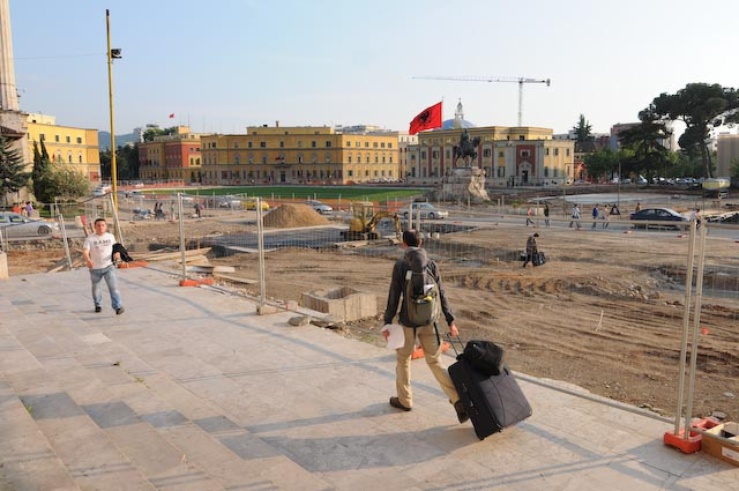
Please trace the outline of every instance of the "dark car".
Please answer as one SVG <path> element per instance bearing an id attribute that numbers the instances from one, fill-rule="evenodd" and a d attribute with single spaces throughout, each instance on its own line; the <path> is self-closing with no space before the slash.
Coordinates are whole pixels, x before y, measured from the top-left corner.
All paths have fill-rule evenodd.
<path id="1" fill-rule="evenodd" d="M 674 210 L 669 208 L 645 208 L 630 215 L 630 219 L 634 221 L 644 221 L 650 223 L 635 225 L 635 228 L 663 228 L 668 227 L 674 229 L 679 229 L 685 226 L 689 220 L 688 218 Z M 675 222 L 686 222 L 683 225 L 675 224 Z M 671 222 L 666 224 L 660 222 Z"/>

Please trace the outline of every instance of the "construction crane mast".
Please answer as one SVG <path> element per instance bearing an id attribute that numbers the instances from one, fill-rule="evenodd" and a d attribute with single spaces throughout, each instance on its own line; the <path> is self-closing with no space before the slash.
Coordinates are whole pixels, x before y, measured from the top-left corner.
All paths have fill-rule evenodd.
<path id="1" fill-rule="evenodd" d="M 487 82 L 490 83 L 494 82 L 509 83 L 518 83 L 519 92 L 518 95 L 518 127 L 522 126 L 523 89 L 523 85 L 526 83 L 544 83 L 549 87 L 551 83 L 550 79 L 539 79 L 520 77 L 501 77 L 469 76 L 418 76 L 413 79 L 439 80 L 462 81 Z"/>

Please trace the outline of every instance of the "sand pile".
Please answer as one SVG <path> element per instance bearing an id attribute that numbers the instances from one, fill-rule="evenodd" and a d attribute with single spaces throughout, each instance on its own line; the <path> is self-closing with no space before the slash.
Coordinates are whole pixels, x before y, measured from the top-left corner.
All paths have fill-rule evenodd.
<path id="1" fill-rule="evenodd" d="M 312 207 L 302 204 L 284 204 L 264 215 L 263 222 L 264 226 L 278 228 L 289 228 L 309 226 L 325 225 L 330 223 L 327 219 L 315 211 Z"/>

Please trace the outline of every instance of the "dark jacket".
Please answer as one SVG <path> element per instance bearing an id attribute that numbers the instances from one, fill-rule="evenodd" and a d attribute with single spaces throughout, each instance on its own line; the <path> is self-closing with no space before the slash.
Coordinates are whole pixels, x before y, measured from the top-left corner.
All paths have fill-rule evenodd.
<path id="1" fill-rule="evenodd" d="M 384 317 L 384 324 L 391 324 L 398 310 L 398 305 L 400 304 L 399 324 L 408 325 L 408 320 L 406 310 L 405 302 L 401 302 L 401 298 L 404 294 L 406 278 L 406 274 L 410 268 L 410 261 L 409 256 L 416 255 L 421 255 L 426 259 L 431 274 L 434 278 L 438 286 L 442 312 L 449 326 L 454 322 L 455 318 L 449 306 L 438 269 L 436 263 L 428 258 L 425 249 L 414 247 L 408 247 L 403 258 L 396 261 L 393 269 L 391 283 L 388 295 L 387 305 Z"/>

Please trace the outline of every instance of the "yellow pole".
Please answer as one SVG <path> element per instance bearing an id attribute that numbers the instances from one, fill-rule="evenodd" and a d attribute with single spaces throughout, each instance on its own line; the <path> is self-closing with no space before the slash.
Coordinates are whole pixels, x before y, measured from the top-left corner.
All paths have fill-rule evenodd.
<path id="1" fill-rule="evenodd" d="M 117 176 L 116 148 L 115 143 L 114 118 L 113 93 L 112 64 L 111 42 L 110 33 L 110 16 L 109 9 L 106 9 L 107 52 L 108 74 L 109 96 L 110 122 L 111 167 L 111 181 L 114 207 L 116 212 L 118 211 Z"/>

